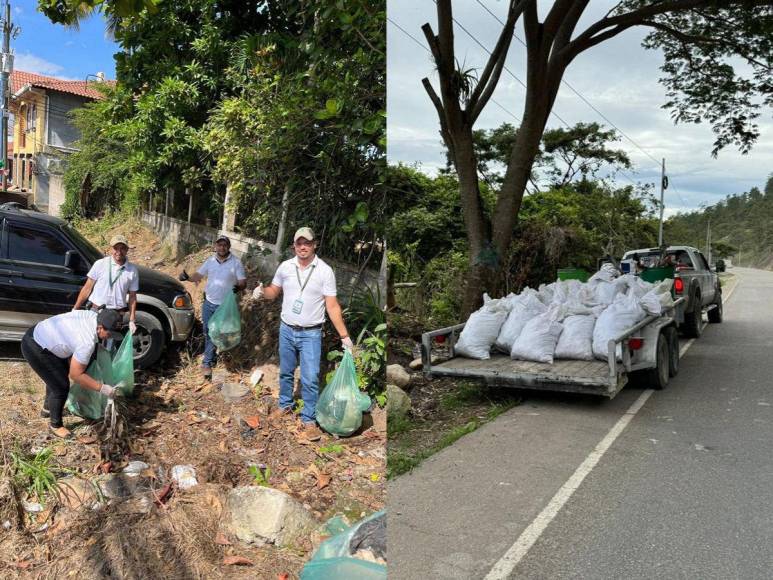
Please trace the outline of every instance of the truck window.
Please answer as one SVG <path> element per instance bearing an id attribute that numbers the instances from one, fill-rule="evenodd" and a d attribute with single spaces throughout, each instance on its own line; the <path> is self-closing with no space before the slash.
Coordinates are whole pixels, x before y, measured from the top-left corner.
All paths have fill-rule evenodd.
<path id="1" fill-rule="evenodd" d="M 21 261 L 59 266 L 63 266 L 65 255 L 68 249 L 61 240 L 51 233 L 39 230 L 24 227 L 17 224 L 8 223 L 8 260 Z"/>
<path id="2" fill-rule="evenodd" d="M 695 267 L 691 258 L 689 254 L 685 251 L 680 251 L 675 253 L 674 258 L 676 267 L 680 266 L 684 267 L 693 268 Z"/>
<path id="3" fill-rule="evenodd" d="M 703 254 L 699 252 L 698 257 L 699 255 L 699 260 L 701 263 L 701 268 L 706 270 L 710 270 L 710 267 L 707 260 Z"/>

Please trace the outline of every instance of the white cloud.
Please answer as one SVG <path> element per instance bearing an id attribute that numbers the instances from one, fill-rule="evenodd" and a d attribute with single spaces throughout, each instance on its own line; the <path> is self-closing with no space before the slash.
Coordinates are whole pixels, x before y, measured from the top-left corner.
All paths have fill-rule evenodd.
<path id="1" fill-rule="evenodd" d="M 15 54 L 14 69 L 37 74 L 46 75 L 56 75 L 65 69 L 63 66 L 51 62 L 27 52 Z"/>
<path id="2" fill-rule="evenodd" d="M 66 67 L 46 60 L 31 53 L 27 52 L 15 54 L 14 69 L 17 70 L 37 74 L 51 76 L 64 80 L 84 80 L 78 78 L 66 76 L 62 74 Z"/>

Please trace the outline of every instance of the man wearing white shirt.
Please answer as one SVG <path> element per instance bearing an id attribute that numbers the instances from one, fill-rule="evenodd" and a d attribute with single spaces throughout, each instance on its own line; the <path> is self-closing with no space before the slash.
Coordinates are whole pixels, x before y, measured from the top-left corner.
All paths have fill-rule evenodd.
<path id="1" fill-rule="evenodd" d="M 304 404 L 301 413 L 305 437 L 309 440 L 318 440 L 322 434 L 316 426 L 316 406 L 319 390 L 319 372 L 322 343 L 322 331 L 326 311 L 342 342 L 344 348 L 351 349 L 353 344 L 344 323 L 341 307 L 337 300 L 336 280 L 332 268 L 316 255 L 316 243 L 313 231 L 306 226 L 296 231 L 294 238 L 295 257 L 280 264 L 270 285 L 264 289 L 261 283 L 253 292 L 253 298 L 272 300 L 283 294 L 279 343 L 280 365 L 280 389 L 279 406 L 286 413 L 292 413 L 294 374 L 300 358 L 302 399 Z"/>
<path id="2" fill-rule="evenodd" d="M 41 416 L 50 416 L 50 431 L 60 438 L 69 438 L 72 433 L 62 425 L 62 414 L 69 392 L 71 379 L 85 388 L 100 392 L 110 398 L 115 396 L 117 388 L 102 383 L 85 373 L 98 340 L 121 339 L 122 314 L 113 309 L 104 309 L 98 312 L 78 310 L 51 317 L 30 328 L 25 334 L 21 343 L 22 354 L 31 367 L 46 384 L 46 396 Z"/>
<path id="3" fill-rule="evenodd" d="M 95 262 L 87 275 L 87 280 L 80 292 L 73 309 L 78 310 L 88 300 L 91 304 L 91 308 L 97 310 L 104 308 L 114 309 L 124 312 L 128 309 L 129 315 L 129 327 L 132 334 L 136 333 L 136 326 L 135 322 L 137 302 L 137 292 L 139 288 L 139 273 L 137 267 L 128 261 L 127 256 L 129 248 L 127 239 L 123 236 L 117 235 L 110 239 L 111 255 Z"/>
<path id="4" fill-rule="evenodd" d="M 215 242 L 215 253 L 204 262 L 197 272 L 189 276 L 184 270 L 179 279 L 183 281 L 189 280 L 197 284 L 203 279 L 207 278 L 205 289 L 205 300 L 202 306 L 202 319 L 204 327 L 205 341 L 205 347 L 202 365 L 202 371 L 204 378 L 209 379 L 217 359 L 216 347 L 209 337 L 208 324 L 211 317 L 222 303 L 227 293 L 232 292 L 237 293 L 246 287 L 246 274 L 242 263 L 237 257 L 230 253 L 230 239 L 224 235 L 220 235 Z"/>

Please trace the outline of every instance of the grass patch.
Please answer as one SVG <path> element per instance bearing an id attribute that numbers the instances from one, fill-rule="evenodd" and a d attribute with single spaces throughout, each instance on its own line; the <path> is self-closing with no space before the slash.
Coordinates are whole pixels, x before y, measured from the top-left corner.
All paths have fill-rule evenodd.
<path id="1" fill-rule="evenodd" d="M 33 455 L 27 456 L 19 452 L 11 452 L 12 465 L 15 479 L 20 488 L 25 490 L 28 498 L 34 498 L 41 503 L 45 503 L 47 498 L 58 496 L 58 486 L 55 468 L 51 464 L 54 449 L 47 447 Z"/>
<path id="2" fill-rule="evenodd" d="M 390 417 L 388 424 L 389 441 L 387 457 L 387 478 L 391 479 L 412 470 L 429 457 L 449 446 L 486 423 L 494 419 L 520 402 L 507 391 L 496 391 L 474 381 L 463 381 L 453 384 L 444 392 L 438 394 L 436 410 L 425 415 L 421 420 L 404 417 Z"/>
<path id="3" fill-rule="evenodd" d="M 406 416 L 393 416 L 388 416 L 388 432 L 390 437 L 404 433 L 410 430 L 413 426 L 413 422 Z"/>

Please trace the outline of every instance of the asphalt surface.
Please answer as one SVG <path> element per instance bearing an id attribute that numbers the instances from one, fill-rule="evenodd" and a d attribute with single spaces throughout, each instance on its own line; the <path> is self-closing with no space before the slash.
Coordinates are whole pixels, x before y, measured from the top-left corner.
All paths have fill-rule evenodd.
<path id="1" fill-rule="evenodd" d="M 682 358 L 680 373 L 666 389 L 651 396 L 510 574 L 510 578 L 627 578 L 773 578 L 773 309 L 773 272 L 734 269 L 740 283 L 725 307 L 725 323 L 709 326 Z M 526 402 L 426 461 L 420 467 L 389 484 L 389 579 L 436 578 L 484 578 L 643 391 L 629 386 L 611 401 L 557 394 L 527 395 Z"/>

